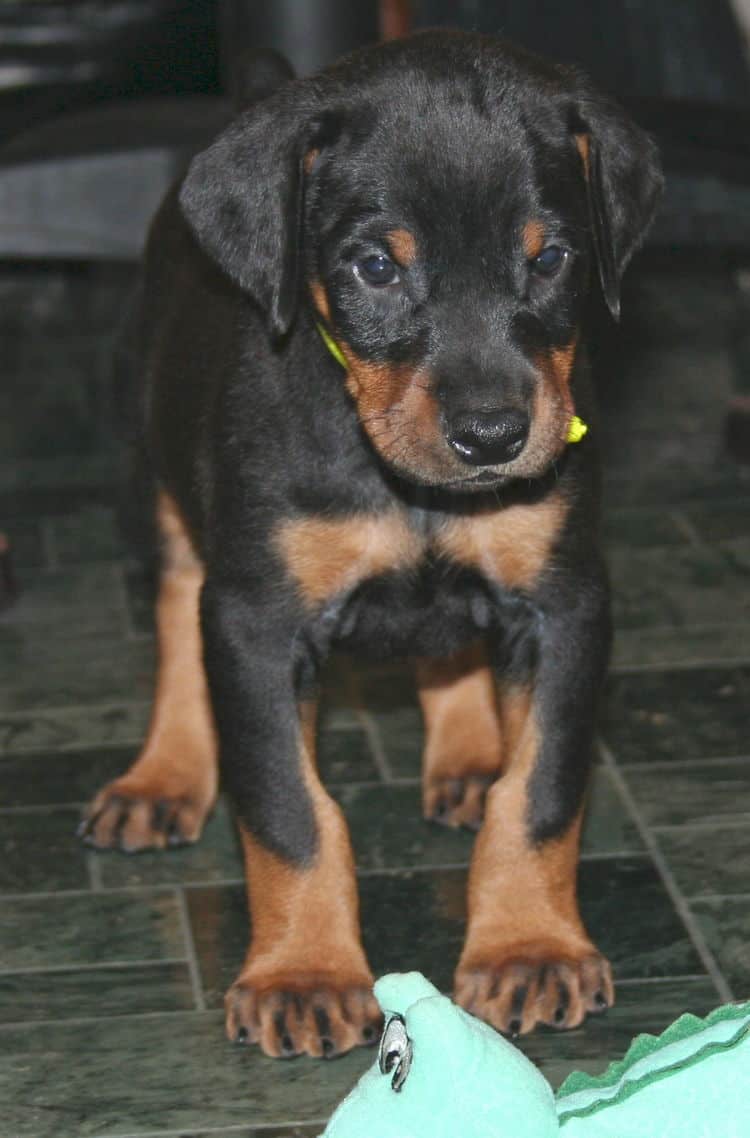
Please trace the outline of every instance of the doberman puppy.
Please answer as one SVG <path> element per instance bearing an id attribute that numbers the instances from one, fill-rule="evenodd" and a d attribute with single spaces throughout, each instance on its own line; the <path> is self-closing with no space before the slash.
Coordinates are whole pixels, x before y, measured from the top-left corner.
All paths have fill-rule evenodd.
<path id="1" fill-rule="evenodd" d="M 471 34 L 430 32 L 356 53 L 314 78 L 287 81 L 240 115 L 193 164 L 155 218 L 147 253 L 139 339 L 146 437 L 154 471 L 162 555 L 157 617 L 160 659 L 152 723 L 133 768 L 97 795 L 82 828 L 90 844 L 129 851 L 197 840 L 217 792 L 217 756 L 237 813 L 246 863 L 253 936 L 245 963 L 227 998 L 227 1033 L 275 1056 L 336 1054 L 375 1038 L 378 1016 L 360 933 L 353 856 L 343 816 L 318 779 L 315 758 L 316 676 L 331 649 L 412 658 L 426 726 L 424 816 L 480 829 L 469 874 L 467 935 L 455 977 L 455 999 L 504 1032 L 528 1032 L 539 1022 L 568 1028 L 614 1000 L 610 969 L 583 928 L 576 901 L 577 857 L 596 706 L 609 648 L 608 588 L 597 544 L 597 435 L 586 346 L 590 294 L 598 287 L 616 317 L 621 277 L 652 216 L 662 183 L 652 142 L 576 71 L 542 61 L 502 41 Z"/>

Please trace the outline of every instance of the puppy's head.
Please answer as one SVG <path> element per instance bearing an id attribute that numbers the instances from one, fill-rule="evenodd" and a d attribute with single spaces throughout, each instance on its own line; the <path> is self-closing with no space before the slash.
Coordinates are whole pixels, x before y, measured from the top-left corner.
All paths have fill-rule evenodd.
<path id="1" fill-rule="evenodd" d="M 496 39 L 452 33 L 428 33 L 358 53 L 314 79 L 292 82 L 238 119 L 191 167 L 181 191 L 182 208 L 202 245 L 267 314 L 271 335 L 286 335 L 301 303 L 313 304 L 316 318 L 336 340 L 346 361 L 345 380 L 371 442 L 390 468 L 418 483 L 470 490 L 542 475 L 563 452 L 575 407 L 574 384 L 579 328 L 593 264 L 612 315 L 618 316 L 621 275 L 651 221 L 662 183 L 654 146 L 614 103 L 597 94 L 577 72 L 540 61 Z"/>

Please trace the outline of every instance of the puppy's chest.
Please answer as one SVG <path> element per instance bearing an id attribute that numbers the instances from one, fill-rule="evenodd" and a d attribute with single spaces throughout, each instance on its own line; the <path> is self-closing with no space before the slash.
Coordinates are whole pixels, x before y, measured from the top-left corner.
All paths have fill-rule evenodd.
<path id="1" fill-rule="evenodd" d="M 339 518 L 307 517 L 283 522 L 276 532 L 277 549 L 310 615 L 310 626 L 322 636 L 364 652 L 382 645 L 383 655 L 401 651 L 429 650 L 435 627 L 439 624 L 441 641 L 457 642 L 488 628 L 504 608 L 518 606 L 518 595 L 530 594 L 551 558 L 567 513 L 561 494 L 554 494 L 540 502 L 460 513 L 425 516 L 396 508 L 380 513 Z"/>

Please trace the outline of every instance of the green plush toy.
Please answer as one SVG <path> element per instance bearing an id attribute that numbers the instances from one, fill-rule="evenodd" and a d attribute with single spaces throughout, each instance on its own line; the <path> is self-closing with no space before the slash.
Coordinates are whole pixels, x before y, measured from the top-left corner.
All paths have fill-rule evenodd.
<path id="1" fill-rule="evenodd" d="M 555 1096 L 545 1078 L 514 1045 L 444 997 L 419 973 L 387 975 L 375 984 L 375 994 L 386 1018 L 378 1060 L 336 1110 L 321 1138 L 750 1138 L 750 1004 L 723 1006 L 703 1020 L 689 1014 L 681 1017 L 659 1037 L 639 1035 L 621 1061 L 613 1063 L 604 1074 L 596 1078 L 579 1073 L 569 1076 Z"/>

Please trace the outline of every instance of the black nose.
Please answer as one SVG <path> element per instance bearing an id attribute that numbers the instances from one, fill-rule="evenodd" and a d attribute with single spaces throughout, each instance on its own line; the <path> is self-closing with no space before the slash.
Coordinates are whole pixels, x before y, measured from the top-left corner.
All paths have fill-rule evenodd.
<path id="1" fill-rule="evenodd" d="M 448 442 L 465 463 L 476 466 L 506 463 L 518 456 L 525 444 L 528 436 L 529 422 L 527 415 L 518 411 L 473 411 L 460 413 L 452 419 L 447 435 Z"/>

